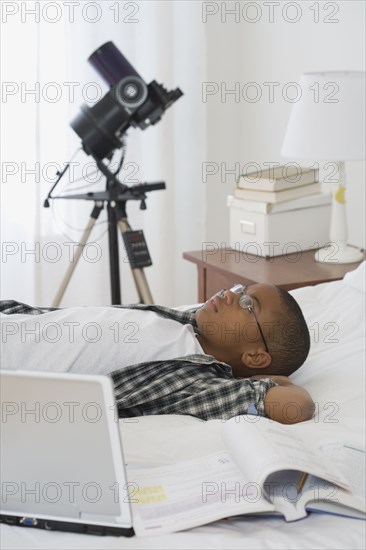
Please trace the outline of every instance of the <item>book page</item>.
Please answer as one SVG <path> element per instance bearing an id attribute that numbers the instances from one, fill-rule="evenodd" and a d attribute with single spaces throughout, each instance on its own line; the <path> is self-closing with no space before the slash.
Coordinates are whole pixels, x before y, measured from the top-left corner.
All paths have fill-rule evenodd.
<path id="1" fill-rule="evenodd" d="M 350 517 L 361 518 L 365 519 L 366 509 L 366 501 L 360 494 L 365 492 L 364 485 L 358 488 L 358 494 L 353 494 L 323 479 L 318 478 L 314 476 L 309 476 L 303 488 L 296 506 L 299 511 L 314 511 L 328 513 Z"/>
<path id="2" fill-rule="evenodd" d="M 276 509 L 284 515 L 286 520 L 289 521 L 297 520 L 307 516 L 307 512 L 303 506 L 298 509 L 296 505 L 299 499 L 299 492 L 298 487 L 303 475 L 302 472 L 295 470 L 281 470 L 270 475 L 265 479 L 264 486 L 265 494 L 268 500 L 273 503 Z"/>
<path id="3" fill-rule="evenodd" d="M 364 500 L 366 499 L 366 485 L 365 474 L 366 456 L 365 449 L 360 448 L 359 444 L 343 444 L 336 442 L 338 443 L 328 443 L 321 445 L 320 450 L 329 457 L 334 464 L 336 464 L 339 470 L 347 480 L 352 494 Z"/>
<path id="4" fill-rule="evenodd" d="M 298 470 L 323 478 L 344 488 L 349 489 L 348 481 L 328 456 L 315 447 L 311 449 L 311 444 L 299 434 L 298 430 L 294 430 L 291 425 L 284 425 L 263 417 L 259 417 L 257 422 L 249 421 L 244 417 L 235 417 L 226 422 L 223 428 L 223 435 L 227 448 L 241 470 L 246 473 L 247 477 L 263 486 L 264 482 L 269 475 L 280 470 Z M 238 422 L 238 418 L 243 420 Z"/>
<path id="5" fill-rule="evenodd" d="M 302 491 L 299 495 L 299 507 L 304 506 L 308 503 L 311 503 L 311 509 L 319 509 L 324 508 L 322 502 L 325 501 L 334 505 L 344 504 L 349 507 L 354 507 L 365 512 L 366 500 L 360 496 L 352 494 L 352 493 L 343 489 L 336 485 L 315 476 L 309 476 L 304 486 Z"/>
<path id="6" fill-rule="evenodd" d="M 134 529 L 138 536 L 169 533 L 198 526 L 231 516 L 247 513 L 268 512 L 275 510 L 273 505 L 266 501 L 259 486 L 244 476 L 228 453 L 224 451 L 167 466 L 147 468 L 134 468 L 131 464 L 127 470 L 130 488 L 130 501 L 132 506 Z"/>
<path id="7" fill-rule="evenodd" d="M 320 511 L 354 517 L 364 517 L 366 511 L 365 460 L 366 456 L 365 451 L 357 443 L 342 444 L 338 442 L 332 443 L 325 443 L 320 446 L 321 450 L 337 465 L 339 469 L 348 480 L 351 493 L 345 491 L 337 486 L 316 477 L 310 476 L 306 482 L 303 489 L 302 496 L 299 506 L 305 507 L 310 510 Z M 362 512 L 357 514 L 355 510 Z"/>

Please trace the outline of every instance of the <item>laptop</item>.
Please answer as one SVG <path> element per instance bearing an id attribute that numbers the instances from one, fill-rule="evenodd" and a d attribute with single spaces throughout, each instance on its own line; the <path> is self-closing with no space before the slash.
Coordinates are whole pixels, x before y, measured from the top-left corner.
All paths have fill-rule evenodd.
<path id="1" fill-rule="evenodd" d="M 1 372 L 1 459 L 0 463 L 1 483 L 1 522 L 12 525 L 99 535 L 133 536 L 134 532 L 132 524 L 131 500 L 136 489 L 135 484 L 129 484 L 127 480 L 112 382 L 108 376 L 49 373 L 32 371 L 5 371 Z"/>

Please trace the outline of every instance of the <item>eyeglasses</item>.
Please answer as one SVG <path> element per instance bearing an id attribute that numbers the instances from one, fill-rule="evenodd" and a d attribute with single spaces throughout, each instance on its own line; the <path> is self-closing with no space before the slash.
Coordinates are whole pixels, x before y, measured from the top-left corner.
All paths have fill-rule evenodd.
<path id="1" fill-rule="evenodd" d="M 251 296 L 245 293 L 247 287 L 240 284 L 236 284 L 229 290 L 232 292 L 240 295 L 239 302 L 240 307 L 247 310 L 252 313 L 254 317 L 263 341 L 267 353 L 270 353 L 262 330 L 260 326 L 254 311 L 254 302 Z M 216 294 L 219 296 L 223 296 L 225 289 Z"/>

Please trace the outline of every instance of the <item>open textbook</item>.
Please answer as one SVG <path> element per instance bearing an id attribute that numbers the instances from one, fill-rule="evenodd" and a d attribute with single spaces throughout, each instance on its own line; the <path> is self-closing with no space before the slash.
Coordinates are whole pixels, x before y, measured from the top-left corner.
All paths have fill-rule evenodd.
<path id="1" fill-rule="evenodd" d="M 129 465 L 127 469 L 135 531 L 138 536 L 168 533 L 191 528 L 225 518 L 250 514 L 263 515 L 282 515 L 286 521 L 298 520 L 307 516 L 308 512 L 330 513 L 365 519 L 365 449 L 358 445 L 338 442 L 316 443 L 310 435 L 291 426 L 280 424 L 269 419 L 246 415 L 233 418 L 223 424 L 223 438 L 226 448 L 205 456 L 165 466 L 148 467 Z"/>

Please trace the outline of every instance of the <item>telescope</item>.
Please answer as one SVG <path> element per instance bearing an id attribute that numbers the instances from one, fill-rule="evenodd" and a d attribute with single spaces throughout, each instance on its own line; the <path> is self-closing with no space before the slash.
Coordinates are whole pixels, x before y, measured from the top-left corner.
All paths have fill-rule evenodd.
<path id="1" fill-rule="evenodd" d="M 83 106 L 79 115 L 71 122 L 71 126 L 81 139 L 83 148 L 87 154 L 91 154 L 100 159 L 109 158 L 115 149 L 121 148 L 123 144 L 121 138 L 130 126 L 139 128 L 143 130 L 159 121 L 164 113 L 177 99 L 183 95 L 179 88 L 169 91 L 155 81 L 147 84 L 112 42 L 107 42 L 93 53 L 88 60 L 95 69 L 110 87 L 110 91 L 93 107 Z"/>
<path id="2" fill-rule="evenodd" d="M 76 248 L 74 259 L 70 264 L 52 305 L 58 307 L 86 243 L 103 207 L 107 204 L 110 273 L 112 304 L 121 304 L 120 280 L 119 276 L 118 227 L 122 235 L 140 302 L 147 304 L 154 304 L 143 269 L 152 263 L 142 230 L 133 231 L 128 222 L 126 210 L 127 200 L 141 200 L 140 209 L 146 209 L 146 192 L 165 189 L 165 182 L 142 183 L 132 186 L 127 186 L 121 183 L 117 176 L 122 167 L 124 154 L 121 159 L 117 171 L 111 172 L 104 160 L 111 160 L 115 150 L 125 146 L 124 135 L 130 127 L 137 127 L 143 130 L 159 121 L 166 110 L 183 94 L 179 88 L 169 91 L 154 80 L 148 85 L 113 43 L 109 41 L 97 49 L 88 59 L 91 64 L 111 89 L 93 107 L 81 106 L 81 111 L 69 124 L 80 138 L 84 152 L 93 157 L 99 169 L 106 178 L 106 190 L 101 192 L 89 192 L 85 194 L 77 194 L 52 196 L 52 192 L 71 164 L 66 165 L 63 171 L 57 173 L 58 178 L 48 194 L 43 206 L 49 207 L 49 199 L 70 199 L 95 201 L 89 221 L 81 239 Z"/>

